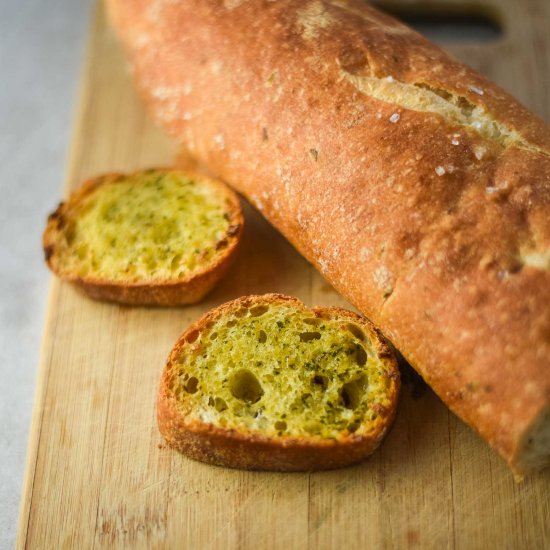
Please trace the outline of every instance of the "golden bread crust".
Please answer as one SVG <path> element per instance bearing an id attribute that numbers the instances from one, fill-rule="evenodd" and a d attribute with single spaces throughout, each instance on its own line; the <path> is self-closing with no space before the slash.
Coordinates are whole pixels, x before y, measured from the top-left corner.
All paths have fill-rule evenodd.
<path id="1" fill-rule="evenodd" d="M 177 361 L 185 347 L 196 340 L 196 335 L 218 319 L 244 308 L 250 308 L 256 305 L 270 305 L 285 304 L 303 310 L 308 309 L 296 298 L 278 294 L 268 294 L 261 296 L 247 296 L 231 301 L 209 311 L 185 331 L 175 345 L 167 361 L 160 387 L 157 410 L 159 429 L 170 446 L 194 459 L 217 465 L 252 470 L 295 471 L 311 471 L 338 468 L 359 462 L 374 452 L 391 426 L 395 416 L 400 386 L 399 373 L 395 356 L 379 331 L 365 318 L 342 308 L 311 308 L 312 314 L 320 318 L 336 318 L 356 323 L 367 333 L 379 357 L 383 358 L 384 364 L 389 374 L 391 386 L 388 392 L 391 405 L 378 416 L 376 420 L 371 422 L 373 429 L 366 436 L 345 432 L 336 440 L 312 436 L 308 437 L 270 436 L 245 429 L 231 429 L 187 417 L 184 412 L 186 406 L 177 400 L 173 390 L 172 367 Z"/>
<path id="2" fill-rule="evenodd" d="M 170 306 L 189 304 L 200 301 L 217 283 L 224 276 L 231 264 L 242 235 L 244 220 L 238 199 L 235 193 L 220 181 L 187 171 L 152 169 L 129 174 L 111 173 L 89 179 L 50 215 L 43 236 L 43 247 L 46 261 L 49 267 L 56 275 L 72 284 L 90 298 L 129 305 Z M 202 269 L 191 273 L 184 278 L 160 280 L 115 281 L 91 275 L 83 277 L 62 268 L 63 259 L 59 244 L 64 237 L 64 232 L 71 217 L 78 214 L 78 208 L 84 199 L 99 187 L 115 183 L 128 177 L 139 178 L 141 174 L 146 174 L 159 171 L 173 173 L 180 173 L 186 177 L 197 179 L 215 188 L 218 193 L 227 199 L 229 205 L 227 211 L 229 217 L 231 232 L 226 235 L 224 239 L 227 243 L 212 261 L 207 262 Z"/>
<path id="3" fill-rule="evenodd" d="M 495 84 L 451 57 L 412 30 L 358 0 L 254 1 L 190 0 L 182 2 L 108 0 L 112 20 L 126 48 L 139 88 L 154 115 L 193 155 L 245 195 L 345 297 L 376 323 L 451 409 L 484 437 L 517 472 L 523 469 L 522 450 L 550 398 L 550 128 Z M 432 109 L 440 100 L 457 115 L 455 120 Z M 423 101 L 427 102 L 408 109 L 408 101 Z"/>

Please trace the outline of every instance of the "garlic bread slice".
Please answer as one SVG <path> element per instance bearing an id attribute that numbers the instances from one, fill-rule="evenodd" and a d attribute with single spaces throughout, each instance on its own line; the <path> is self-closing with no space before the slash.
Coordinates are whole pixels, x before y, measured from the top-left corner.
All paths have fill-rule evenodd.
<path id="1" fill-rule="evenodd" d="M 169 444 L 192 458 L 214 464 L 247 469 L 290 471 L 305 471 L 336 468 L 360 461 L 374 451 L 391 425 L 395 414 L 400 383 L 396 357 L 381 335 L 366 318 L 340 308 L 306 308 L 298 299 L 276 294 L 240 298 L 212 310 L 185 331 L 173 349 L 164 371 L 158 402 L 159 429 Z"/>
<path id="2" fill-rule="evenodd" d="M 155 169 L 128 174 L 108 174 L 89 180 L 49 217 L 43 240 L 46 261 L 54 273 L 77 286 L 92 298 L 134 305 L 179 305 L 199 301 L 224 275 L 233 257 L 242 232 L 243 219 L 238 198 L 225 184 L 207 177 L 178 170 Z"/>

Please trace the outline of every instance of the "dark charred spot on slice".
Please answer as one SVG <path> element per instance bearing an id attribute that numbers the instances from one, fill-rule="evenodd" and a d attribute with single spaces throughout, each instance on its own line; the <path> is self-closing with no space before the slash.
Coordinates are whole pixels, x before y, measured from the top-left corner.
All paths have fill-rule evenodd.
<path id="1" fill-rule="evenodd" d="M 229 236 L 233 236 L 237 234 L 239 232 L 240 228 L 240 224 L 233 224 L 228 227 L 227 231 L 226 231 Z"/>
<path id="2" fill-rule="evenodd" d="M 49 245 L 44 247 L 44 252 L 45 260 L 47 263 L 54 253 L 54 251 L 55 249 L 53 245 Z"/>
<path id="3" fill-rule="evenodd" d="M 215 246 L 216 250 L 219 250 L 225 247 L 228 243 L 227 239 L 223 238 L 217 242 Z"/>
<path id="4" fill-rule="evenodd" d="M 58 229 L 62 229 L 65 225 L 65 219 L 62 213 L 62 209 L 63 209 L 65 203 L 64 202 L 60 202 L 56 210 L 49 215 L 48 217 L 48 221 L 52 222 L 56 222 L 57 227 Z"/>
<path id="5" fill-rule="evenodd" d="M 384 359 L 393 357 L 393 355 L 390 349 L 386 348 L 384 348 L 377 351 L 378 357 Z"/>
<path id="6" fill-rule="evenodd" d="M 378 416 L 384 416 L 387 414 L 387 410 L 382 404 L 378 403 L 374 403 L 371 408 Z"/>

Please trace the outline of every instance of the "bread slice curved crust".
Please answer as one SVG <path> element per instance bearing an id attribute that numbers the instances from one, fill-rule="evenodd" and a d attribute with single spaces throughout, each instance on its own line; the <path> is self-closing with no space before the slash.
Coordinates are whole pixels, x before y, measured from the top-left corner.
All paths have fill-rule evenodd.
<path id="1" fill-rule="evenodd" d="M 128 174 L 118 173 L 110 173 L 87 180 L 66 202 L 61 202 L 57 208 L 48 218 L 47 225 L 43 235 L 43 247 L 46 261 L 50 269 L 60 278 L 69 282 L 92 299 L 119 303 L 129 305 L 168 306 L 190 304 L 200 301 L 216 284 L 225 274 L 233 259 L 242 235 L 244 220 L 237 195 L 221 181 L 191 172 L 172 169 L 149 169 Z M 66 239 L 65 232 L 70 221 L 77 216 L 82 202 L 100 187 L 110 185 L 130 178 L 139 180 L 140 177 L 150 175 L 155 172 L 183 177 L 214 188 L 216 192 L 227 203 L 226 214 L 228 221 L 228 228 L 224 237 L 216 242 L 216 254 L 200 268 L 179 278 L 160 278 L 150 277 L 137 280 L 113 280 L 93 274 L 82 275 L 63 268 L 63 244 Z"/>
<path id="2" fill-rule="evenodd" d="M 161 382 L 157 407 L 159 429 L 170 446 L 193 459 L 221 466 L 253 470 L 292 471 L 308 471 L 334 469 L 357 463 L 373 453 L 391 426 L 395 415 L 400 386 L 400 378 L 395 355 L 380 332 L 366 318 L 344 309 L 335 307 L 307 309 L 298 299 L 280 294 L 268 294 L 261 296 L 246 296 L 224 304 L 210 311 L 188 328 L 179 339 L 169 356 Z M 215 322 L 236 312 L 258 306 L 286 305 L 321 319 L 336 319 L 357 325 L 365 332 L 384 368 L 388 381 L 387 397 L 391 405 L 380 409 L 375 421 L 371 421 L 371 431 L 360 435 L 344 430 L 335 439 L 312 435 L 289 436 L 278 434 L 274 436 L 263 433 L 259 430 L 245 427 L 225 427 L 204 421 L 192 416 L 192 412 L 175 396 L 173 383 L 175 367 L 184 351 L 190 346 L 200 345 L 201 332 L 207 331 Z"/>

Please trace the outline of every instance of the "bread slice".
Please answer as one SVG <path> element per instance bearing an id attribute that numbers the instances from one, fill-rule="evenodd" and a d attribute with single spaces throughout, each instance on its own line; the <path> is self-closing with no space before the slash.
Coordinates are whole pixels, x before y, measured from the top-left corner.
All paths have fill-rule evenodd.
<path id="1" fill-rule="evenodd" d="M 154 169 L 130 174 L 108 174 L 89 180 L 49 217 L 43 240 L 46 261 L 53 272 L 62 278 L 74 284 L 92 298 L 134 305 L 179 305 L 199 301 L 219 280 L 228 268 L 242 234 L 243 218 L 238 198 L 225 184 L 204 176 L 177 170 Z"/>
<path id="2" fill-rule="evenodd" d="M 192 458 L 217 465 L 256 470 L 305 471 L 336 468 L 361 461 L 375 450 L 391 425 L 395 414 L 400 382 L 395 356 L 377 329 L 365 318 L 341 308 L 307 308 L 297 299 L 277 294 L 239 298 L 212 310 L 185 331 L 171 353 L 163 375 L 158 402 L 159 429 L 170 445 Z"/>

